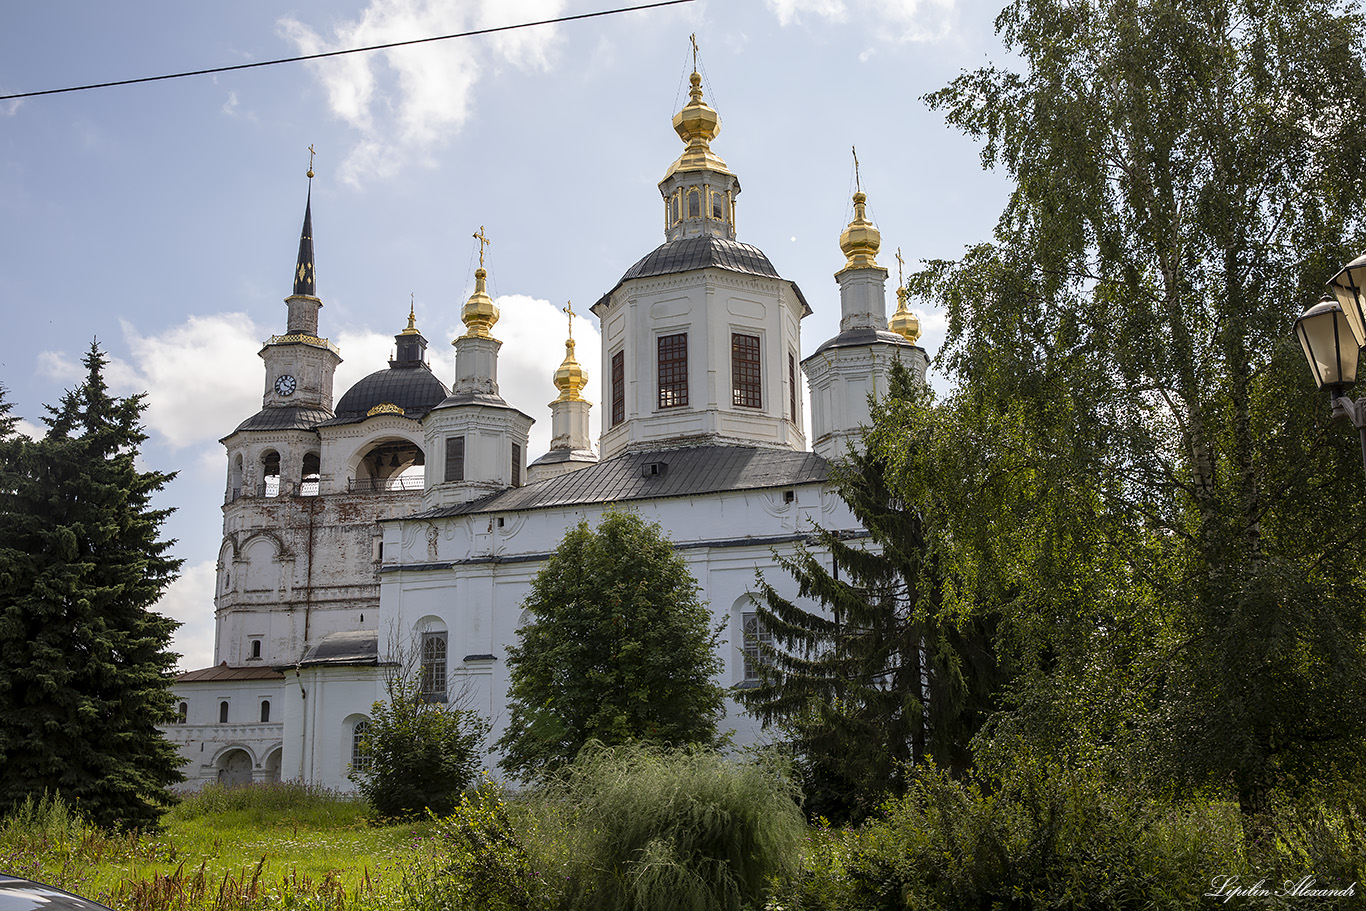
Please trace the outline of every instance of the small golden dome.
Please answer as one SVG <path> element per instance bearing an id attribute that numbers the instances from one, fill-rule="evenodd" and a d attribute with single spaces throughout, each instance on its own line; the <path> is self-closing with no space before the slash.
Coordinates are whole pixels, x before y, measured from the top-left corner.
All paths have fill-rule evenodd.
<path id="1" fill-rule="evenodd" d="M 404 335 L 421 335 L 415 324 L 415 304 L 410 304 L 410 313 L 408 319 L 408 326 L 399 334 Z"/>
<path id="2" fill-rule="evenodd" d="M 889 330 L 905 338 L 914 345 L 922 334 L 919 319 L 907 308 L 907 290 L 903 287 L 897 289 L 898 307 L 888 323 Z"/>
<path id="3" fill-rule="evenodd" d="M 684 152 L 666 172 L 665 178 L 679 171 L 714 170 L 730 174 L 727 164 L 709 148 L 709 143 L 720 132 L 720 115 L 702 100 L 701 77 L 695 70 L 691 75 L 690 102 L 674 116 L 672 123 L 675 130 L 686 145 Z"/>
<path id="4" fill-rule="evenodd" d="M 854 193 L 855 216 L 840 236 L 840 246 L 847 258 L 844 269 L 857 268 L 877 267 L 875 257 L 880 247 L 880 232 L 866 216 L 866 195 L 862 191 Z"/>
<path id="5" fill-rule="evenodd" d="M 475 290 L 462 309 L 462 320 L 468 328 L 464 338 L 492 338 L 490 330 L 499 318 L 499 311 L 486 290 L 486 270 L 482 267 L 475 270 L 476 286 Z"/>
<path id="6" fill-rule="evenodd" d="M 555 386 L 561 391 L 557 401 L 584 401 L 581 392 L 586 386 L 588 379 L 588 374 L 576 360 L 574 355 L 575 341 L 570 337 L 566 342 L 566 354 L 564 360 L 556 371 L 553 379 Z"/>

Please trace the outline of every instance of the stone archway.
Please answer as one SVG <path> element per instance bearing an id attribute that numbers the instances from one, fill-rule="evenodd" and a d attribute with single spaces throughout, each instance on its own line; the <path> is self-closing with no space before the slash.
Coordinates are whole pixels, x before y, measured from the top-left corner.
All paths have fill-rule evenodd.
<path id="1" fill-rule="evenodd" d="M 219 759 L 217 763 L 217 779 L 220 784 L 230 787 L 250 784 L 252 780 L 252 757 L 243 749 L 234 749 L 226 752 Z"/>
<path id="2" fill-rule="evenodd" d="M 273 783 L 279 783 L 281 779 L 282 748 L 276 748 L 267 755 L 263 764 L 263 768 L 264 772 L 262 780 Z"/>

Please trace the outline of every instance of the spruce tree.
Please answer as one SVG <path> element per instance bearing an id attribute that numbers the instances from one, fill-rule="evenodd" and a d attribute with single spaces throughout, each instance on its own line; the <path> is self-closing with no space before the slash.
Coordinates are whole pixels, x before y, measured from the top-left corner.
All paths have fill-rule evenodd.
<path id="1" fill-rule="evenodd" d="M 137 469 L 135 461 L 144 436 L 139 423 L 144 397 L 111 397 L 102 376 L 106 358 L 94 342 L 84 360 L 87 380 L 48 410 L 46 437 L 34 442 L 15 435 L 12 420 L 0 427 L 4 485 L 0 486 L 0 815 L 30 796 L 58 795 L 91 821 L 109 827 L 140 828 L 154 826 L 171 798 L 167 786 L 183 780 L 178 753 L 156 727 L 174 718 L 170 681 L 176 656 L 168 650 L 176 622 L 150 609 L 175 577 L 181 561 L 167 556 L 173 542 L 157 536 L 170 510 L 152 508 L 151 499 L 174 475 Z"/>
<path id="2" fill-rule="evenodd" d="M 659 526 L 628 513 L 609 512 L 594 531 L 584 521 L 570 531 L 535 579 L 525 606 L 534 617 L 521 631 L 521 643 L 508 649 L 511 682 L 509 726 L 497 746 L 506 751 L 501 767 L 522 778 L 540 777 L 573 760 L 591 739 L 607 745 L 644 741 L 666 746 L 715 745 L 724 692 L 712 677 L 719 671 L 716 632 L 709 629 L 709 613 L 698 597 L 698 584 Z"/>
<path id="3" fill-rule="evenodd" d="M 898 489 L 879 438 L 893 436 L 905 447 L 907 434 L 887 431 L 896 410 L 881 406 L 875 410 L 875 427 L 864 439 L 868 446 L 831 466 L 836 488 L 869 536 L 854 540 L 818 527 L 808 548 L 778 562 L 796 580 L 800 597 L 817 601 L 824 609 L 810 611 L 781 595 L 770 579 L 757 578 L 757 614 L 772 643 L 761 642 L 760 685 L 738 693 L 751 714 L 789 736 L 805 786 L 807 814 L 841 822 L 862 819 L 888 795 L 903 792 L 910 768 L 931 760 L 958 773 L 970 765 L 969 742 L 990 712 L 1004 678 L 995 650 L 996 617 L 990 611 L 967 617 L 952 617 L 944 605 L 943 581 L 921 510 Z M 896 369 L 889 397 L 905 408 L 917 408 L 921 395 L 904 369 Z"/>

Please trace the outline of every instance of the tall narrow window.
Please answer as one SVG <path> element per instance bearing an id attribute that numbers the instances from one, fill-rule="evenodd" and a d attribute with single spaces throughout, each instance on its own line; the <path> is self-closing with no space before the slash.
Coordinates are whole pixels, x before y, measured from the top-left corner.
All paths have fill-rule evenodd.
<path id="1" fill-rule="evenodd" d="M 358 720 L 353 727 L 351 751 L 351 766 L 354 771 L 361 772 L 368 771 L 370 767 L 370 753 L 367 739 L 370 725 L 368 720 Z"/>
<path id="2" fill-rule="evenodd" d="M 265 453 L 261 459 L 263 479 L 259 495 L 266 497 L 276 497 L 280 495 L 281 483 L 281 458 L 278 452 L 272 450 Z"/>
<path id="3" fill-rule="evenodd" d="M 226 701 L 221 701 L 219 708 L 219 724 L 227 723 L 228 719 L 229 703 Z"/>
<path id="4" fill-rule="evenodd" d="M 262 658 L 262 639 L 251 639 L 251 659 L 255 659 L 258 660 Z"/>
<path id="5" fill-rule="evenodd" d="M 446 438 L 445 465 L 445 481 L 459 481 L 464 480 L 465 437 L 461 436 L 452 436 Z"/>
<path id="6" fill-rule="evenodd" d="M 743 656 L 743 679 L 747 681 L 759 680 L 761 667 L 768 663 L 768 658 L 762 651 L 761 644 L 772 646 L 772 634 L 765 629 L 757 612 L 744 612 L 742 616 Z"/>
<path id="7" fill-rule="evenodd" d="M 624 421 L 625 399 L 624 351 L 619 351 L 612 355 L 611 364 L 611 425 L 615 426 Z"/>
<path id="8" fill-rule="evenodd" d="M 519 487 L 521 483 L 521 467 L 522 449 L 521 445 L 517 443 L 513 443 L 511 447 L 511 486 L 515 487 Z"/>
<path id="9" fill-rule="evenodd" d="M 658 408 L 680 407 L 688 405 L 687 367 L 687 337 L 685 333 L 658 337 Z"/>
<path id="10" fill-rule="evenodd" d="M 178 707 L 177 718 L 177 723 L 184 724 L 187 722 L 188 710 L 188 704 L 185 702 L 180 702 Z"/>
<path id="11" fill-rule="evenodd" d="M 722 193 L 715 191 L 711 191 L 711 199 L 712 219 L 724 220 L 725 197 Z"/>
<path id="12" fill-rule="evenodd" d="M 689 217 L 701 217 L 701 206 L 700 191 L 696 188 L 691 188 L 688 192 L 687 200 L 688 214 Z"/>
<path id="13" fill-rule="evenodd" d="M 260 707 L 260 723 L 269 723 L 270 719 L 270 712 L 271 706 L 269 700 L 262 700 Z"/>
<path id="14" fill-rule="evenodd" d="M 756 336 L 732 333 L 732 361 L 733 405 L 740 407 L 761 408 L 762 404 L 760 360 L 760 338 Z"/>
<path id="15" fill-rule="evenodd" d="M 420 680 L 422 696 L 429 702 L 445 702 L 447 693 L 447 633 L 444 631 L 424 633 L 422 641 L 422 660 Z"/>
<path id="16" fill-rule="evenodd" d="M 797 390 L 795 357 L 793 353 L 789 352 L 788 362 L 789 370 L 789 394 L 790 416 L 793 423 L 798 423 L 797 403 L 798 397 Z"/>

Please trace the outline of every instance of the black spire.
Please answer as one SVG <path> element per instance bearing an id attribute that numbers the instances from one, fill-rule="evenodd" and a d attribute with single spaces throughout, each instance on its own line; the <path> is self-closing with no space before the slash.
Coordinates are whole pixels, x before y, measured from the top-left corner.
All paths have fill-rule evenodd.
<path id="1" fill-rule="evenodd" d="M 299 247 L 293 290 L 293 296 L 316 297 L 313 243 L 311 221 L 311 179 Z M 312 177 L 311 168 L 308 176 Z"/>

